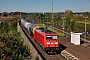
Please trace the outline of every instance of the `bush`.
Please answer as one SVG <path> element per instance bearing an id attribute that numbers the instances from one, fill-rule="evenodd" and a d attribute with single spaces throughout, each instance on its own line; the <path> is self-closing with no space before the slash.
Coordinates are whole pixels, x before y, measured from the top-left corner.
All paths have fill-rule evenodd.
<path id="1" fill-rule="evenodd" d="M 19 32 L 17 32 L 17 20 L 11 19 L 7 19 L 9 20 L 6 20 L 0 24 L 0 60 L 26 60 L 24 59 L 30 60 L 31 59 L 30 52 L 26 47 L 27 46 L 22 44 L 24 43 L 21 39 L 21 37 Z"/>

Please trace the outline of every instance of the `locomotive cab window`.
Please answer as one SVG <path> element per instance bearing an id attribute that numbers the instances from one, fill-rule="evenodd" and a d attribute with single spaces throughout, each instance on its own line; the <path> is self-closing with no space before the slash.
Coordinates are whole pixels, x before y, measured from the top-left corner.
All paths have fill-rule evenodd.
<path id="1" fill-rule="evenodd" d="M 57 36 L 46 36 L 46 40 L 56 40 L 57 38 Z"/>

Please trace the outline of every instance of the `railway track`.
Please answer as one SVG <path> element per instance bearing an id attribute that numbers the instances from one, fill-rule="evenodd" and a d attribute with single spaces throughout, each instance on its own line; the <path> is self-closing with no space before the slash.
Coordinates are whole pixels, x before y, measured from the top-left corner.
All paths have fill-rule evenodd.
<path id="1" fill-rule="evenodd" d="M 65 60 L 64 56 L 62 59 L 62 56 L 60 54 L 56 54 L 54 55 L 49 55 L 52 59 L 53 60 Z"/>
<path id="2" fill-rule="evenodd" d="M 50 58 L 50 60 L 52 59 L 48 56 L 49 55 L 45 53 L 36 42 L 32 37 L 26 30 L 26 29 L 22 27 L 22 29 L 25 34 L 29 40 L 38 52 L 42 58 L 42 60 L 46 60 L 44 59 L 49 60 Z"/>
<path id="3" fill-rule="evenodd" d="M 54 54 L 50 55 L 48 54 L 40 47 L 39 43 L 38 45 L 37 43 L 27 31 L 24 27 L 21 27 L 23 31 L 29 40 L 38 52 L 38 55 L 39 53 L 42 58 L 42 60 L 64 60 L 66 59 L 62 57 L 60 53 L 58 54 L 56 54 L 52 55 Z"/>

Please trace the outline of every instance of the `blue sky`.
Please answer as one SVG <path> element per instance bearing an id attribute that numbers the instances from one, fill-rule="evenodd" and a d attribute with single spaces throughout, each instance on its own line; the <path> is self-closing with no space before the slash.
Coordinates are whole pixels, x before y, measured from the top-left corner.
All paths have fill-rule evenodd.
<path id="1" fill-rule="evenodd" d="M 86 11 L 90 12 L 90 0 L 0 0 L 0 12 L 13 12 L 17 11 L 30 12 L 52 12 L 52 3 L 53 1 L 54 12 L 63 12 L 68 9 L 68 10 L 72 10 L 74 12 L 84 12 L 82 11 L 86 12 Z"/>

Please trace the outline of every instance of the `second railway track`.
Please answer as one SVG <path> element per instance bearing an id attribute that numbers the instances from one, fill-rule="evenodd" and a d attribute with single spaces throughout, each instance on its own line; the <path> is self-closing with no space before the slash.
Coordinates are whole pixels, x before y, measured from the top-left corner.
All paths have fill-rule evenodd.
<path id="1" fill-rule="evenodd" d="M 49 26 L 55 29 L 66 34 L 70 36 L 70 33 L 69 33 L 65 31 L 63 32 L 63 30 L 57 28 L 50 25 Z M 80 38 L 81 40 L 85 42 L 90 43 L 90 41 L 86 39 L 82 38 Z"/>

